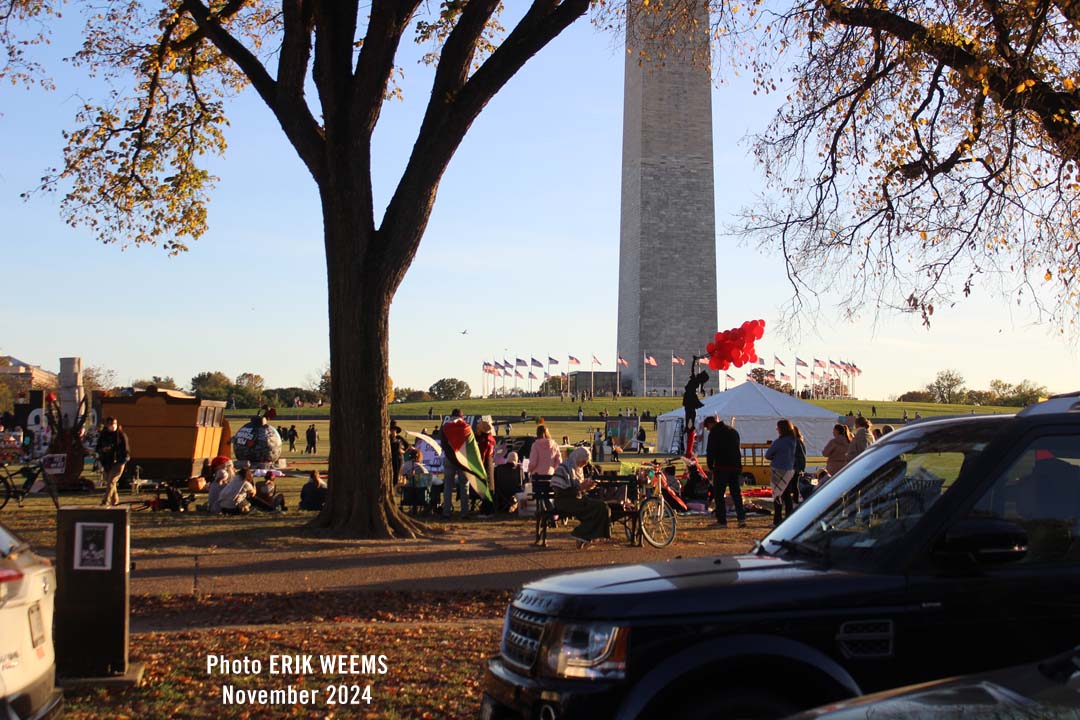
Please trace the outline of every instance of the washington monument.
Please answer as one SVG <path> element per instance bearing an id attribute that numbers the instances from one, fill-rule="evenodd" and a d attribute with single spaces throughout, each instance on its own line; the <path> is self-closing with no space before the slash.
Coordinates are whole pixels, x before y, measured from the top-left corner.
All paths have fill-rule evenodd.
<path id="1" fill-rule="evenodd" d="M 680 52 L 658 50 L 646 36 L 655 34 L 636 32 L 633 25 L 659 21 L 647 18 L 628 21 L 625 72 L 617 349 L 629 367 L 622 367 L 622 383 L 631 385 L 633 395 L 643 395 L 646 372 L 649 392 L 667 393 L 671 383 L 672 355 L 684 358 L 689 365 L 693 354 L 701 354 L 717 330 L 717 308 L 713 160 L 708 19 L 706 4 L 701 3 L 696 28 L 679 30 Z M 675 367 L 676 395 L 687 378 L 689 367 Z M 656 367 L 643 368 L 645 355 L 655 359 Z"/>

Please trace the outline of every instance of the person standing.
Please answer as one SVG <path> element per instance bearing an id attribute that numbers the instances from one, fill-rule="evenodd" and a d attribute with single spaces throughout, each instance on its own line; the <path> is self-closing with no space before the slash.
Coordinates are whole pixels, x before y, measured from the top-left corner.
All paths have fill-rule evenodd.
<path id="1" fill-rule="evenodd" d="M 796 442 L 793 479 L 788 485 L 786 492 L 790 499 L 793 505 L 798 504 L 800 500 L 798 485 L 800 479 L 806 468 L 806 451 L 804 438 L 800 430 L 797 426 L 793 426 L 794 434 Z"/>
<path id="2" fill-rule="evenodd" d="M 706 463 L 713 480 L 713 493 L 715 501 L 715 515 L 719 525 L 727 527 L 725 492 L 730 492 L 739 527 L 746 527 L 746 514 L 741 494 L 740 482 L 742 469 L 741 437 L 735 428 L 717 420 L 716 416 L 709 416 L 704 419 L 704 426 L 708 433 L 706 448 Z"/>
<path id="3" fill-rule="evenodd" d="M 451 518 L 453 495 L 456 490 L 459 496 L 462 517 L 468 517 L 469 499 L 468 484 L 464 468 L 458 463 L 456 454 L 447 437 L 447 431 L 452 424 L 466 424 L 460 409 L 454 408 L 451 413 L 450 419 L 444 423 L 440 432 L 443 455 L 443 497 L 442 518 L 447 519 Z"/>
<path id="4" fill-rule="evenodd" d="M 577 412 L 578 422 L 583 421 L 583 417 L 584 415 L 582 406 L 579 406 Z"/>
<path id="5" fill-rule="evenodd" d="M 859 416 L 855 422 L 855 431 L 847 452 L 847 459 L 849 463 L 876 441 L 872 431 L 872 425 L 865 417 Z"/>
<path id="6" fill-rule="evenodd" d="M 407 442 L 400 436 L 401 428 L 397 425 L 395 421 L 391 421 L 390 428 L 390 438 L 391 454 L 393 478 L 392 482 L 396 485 L 401 473 L 401 468 L 404 461 L 404 453 L 407 448 Z"/>
<path id="7" fill-rule="evenodd" d="M 778 438 L 771 443 L 765 454 L 765 458 L 770 460 L 772 497 L 774 504 L 774 527 L 779 525 L 783 517 L 789 517 L 793 510 L 791 498 L 786 492 L 789 483 L 793 481 L 796 449 L 796 441 L 793 427 L 790 421 L 785 418 L 777 422 L 777 430 Z"/>
<path id="8" fill-rule="evenodd" d="M 826 470 L 831 478 L 847 464 L 847 453 L 852 440 L 852 434 L 844 424 L 836 423 L 833 429 L 833 436 L 823 449 L 822 454 L 826 459 Z"/>
<path id="9" fill-rule="evenodd" d="M 595 462 L 604 462 L 604 436 L 602 430 L 598 427 L 593 434 L 593 447 L 595 458 Z"/>
<path id="10" fill-rule="evenodd" d="M 533 480 L 549 480 L 556 468 L 562 461 L 562 456 L 560 448 L 551 437 L 546 425 L 542 424 L 537 427 L 536 438 L 531 447 L 529 461 L 529 471 Z"/>
<path id="11" fill-rule="evenodd" d="M 646 442 L 646 429 L 640 425 L 636 436 L 638 447 L 638 454 L 644 454 L 646 451 L 645 440 Z"/>
<path id="12" fill-rule="evenodd" d="M 298 438 L 299 434 L 294 423 L 294 425 L 291 425 L 287 432 L 287 439 L 289 443 L 289 452 L 295 452 L 295 443 Z"/>
<path id="13" fill-rule="evenodd" d="M 106 485 L 106 491 L 100 504 L 114 506 L 118 504 L 119 500 L 117 489 L 117 484 L 130 457 L 130 450 L 127 437 L 115 417 L 106 417 L 103 430 L 99 434 L 97 448 L 97 453 L 103 472 L 103 479 Z"/>
<path id="14" fill-rule="evenodd" d="M 476 424 L 475 438 L 480 451 L 480 458 L 485 470 L 489 483 L 494 484 L 494 454 L 496 443 L 491 423 L 485 420 L 481 420 Z M 492 515 L 494 511 L 493 501 L 485 498 L 481 500 L 480 511 L 480 516 L 485 517 Z"/>

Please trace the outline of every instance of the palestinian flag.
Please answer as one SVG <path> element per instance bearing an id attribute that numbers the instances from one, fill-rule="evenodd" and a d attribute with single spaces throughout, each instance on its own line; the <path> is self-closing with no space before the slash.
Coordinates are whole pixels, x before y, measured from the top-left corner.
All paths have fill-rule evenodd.
<path id="1" fill-rule="evenodd" d="M 442 426 L 442 435 L 446 440 L 446 444 L 453 453 L 455 463 L 465 470 L 470 484 L 481 497 L 492 500 L 492 496 L 487 482 L 488 478 L 481 456 L 480 450 L 471 427 L 461 418 L 454 418 Z"/>

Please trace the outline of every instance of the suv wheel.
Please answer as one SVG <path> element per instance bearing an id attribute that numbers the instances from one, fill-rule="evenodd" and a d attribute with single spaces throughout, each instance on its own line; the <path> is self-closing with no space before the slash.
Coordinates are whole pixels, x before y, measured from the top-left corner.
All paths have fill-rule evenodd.
<path id="1" fill-rule="evenodd" d="M 717 688 L 715 695 L 697 698 L 686 703 L 672 716 L 685 720 L 767 720 L 786 717 L 797 712 L 801 709 L 782 696 L 765 689 L 751 688 Z"/>

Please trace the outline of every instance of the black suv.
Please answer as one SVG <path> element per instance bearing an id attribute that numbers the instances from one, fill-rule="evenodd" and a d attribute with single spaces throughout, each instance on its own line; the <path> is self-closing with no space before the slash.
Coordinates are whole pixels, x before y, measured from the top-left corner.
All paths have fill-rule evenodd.
<path id="1" fill-rule="evenodd" d="M 1080 393 L 1051 399 L 1012 416 L 978 416 L 922 422 L 891 433 L 848 465 L 747 554 L 627 566 L 559 575 L 526 585 L 513 599 L 506 616 L 500 655 L 489 660 L 481 715 L 484 720 L 507 718 L 542 720 L 660 717 L 693 718 L 772 717 L 890 687 L 1026 662 L 1067 650 L 1080 640 Z"/>

